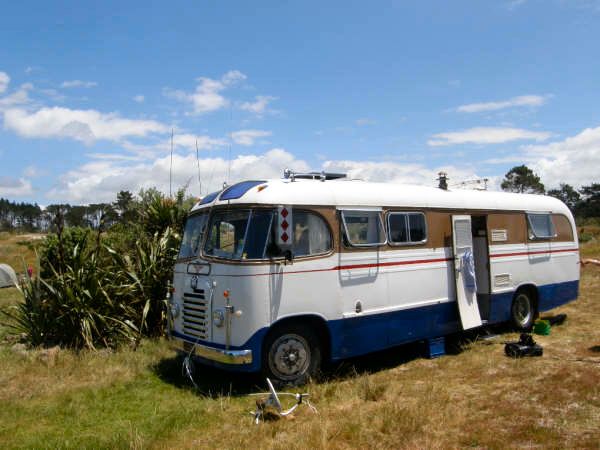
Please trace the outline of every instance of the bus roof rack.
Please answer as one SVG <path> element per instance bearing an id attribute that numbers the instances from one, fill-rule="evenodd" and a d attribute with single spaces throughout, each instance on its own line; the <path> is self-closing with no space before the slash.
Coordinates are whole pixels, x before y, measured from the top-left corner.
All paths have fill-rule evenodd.
<path id="1" fill-rule="evenodd" d="M 289 169 L 284 169 L 284 179 L 290 179 L 292 182 L 296 179 L 308 179 L 324 181 L 328 180 L 332 180 L 344 178 L 348 175 L 341 173 L 335 173 L 320 171 L 322 172 L 307 172 L 305 173 L 295 172 Z"/>

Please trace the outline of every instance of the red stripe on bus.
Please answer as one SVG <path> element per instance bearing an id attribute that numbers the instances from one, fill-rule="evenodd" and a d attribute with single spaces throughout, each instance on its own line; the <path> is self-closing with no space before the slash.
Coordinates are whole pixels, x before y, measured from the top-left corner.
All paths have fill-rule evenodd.
<path id="1" fill-rule="evenodd" d="M 514 256 L 522 256 L 540 254 L 552 253 L 571 252 L 575 252 L 579 249 L 561 249 L 559 250 L 543 250 L 535 251 L 515 252 L 511 253 L 493 254 L 490 255 L 490 258 L 494 258 Z"/>
<path id="2" fill-rule="evenodd" d="M 382 267 L 386 267 L 403 265 L 422 264 L 451 261 L 454 258 L 436 258 L 438 259 L 419 260 L 388 262 L 382 263 L 362 264 L 348 265 L 336 266 L 331 270 L 346 270 L 363 268 Z"/>
<path id="3" fill-rule="evenodd" d="M 435 259 L 403 261 L 380 263 L 371 263 L 347 265 L 335 266 L 331 268 L 302 270 L 297 271 L 273 272 L 254 274 L 249 274 L 215 275 L 218 276 L 241 277 L 254 276 L 267 276 L 281 274 L 293 274 L 306 273 L 319 272 L 336 271 L 356 269 L 367 268 L 382 267 L 399 266 L 404 265 L 423 264 L 452 261 L 453 258 L 438 258 Z"/>
<path id="4" fill-rule="evenodd" d="M 398 261 L 393 262 L 375 263 L 353 264 L 335 266 L 331 268 L 315 269 L 278 272 L 270 272 L 254 274 L 230 274 L 214 275 L 217 276 L 237 277 L 260 276 L 268 276 L 281 274 L 283 275 L 292 274 L 309 273 L 335 271 L 372 268 L 422 264 L 427 264 L 452 261 L 455 258 L 440 258 L 420 260 Z M 498 254 L 491 254 L 489 258 L 496 258 L 514 256 L 519 256 L 549 253 L 571 252 L 578 251 L 578 249 L 562 249 L 558 250 L 550 250 L 534 251 L 518 252 Z"/>

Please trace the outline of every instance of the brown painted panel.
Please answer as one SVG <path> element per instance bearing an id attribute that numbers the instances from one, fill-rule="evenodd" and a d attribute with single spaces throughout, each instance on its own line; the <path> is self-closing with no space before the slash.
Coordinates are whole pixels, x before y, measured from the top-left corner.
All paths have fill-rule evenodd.
<path id="1" fill-rule="evenodd" d="M 524 213 L 490 213 L 487 217 L 487 222 L 489 245 L 514 244 L 526 243 L 527 239 L 527 225 L 526 218 Z M 507 236 L 507 241 L 492 241 L 492 230 L 506 230 Z"/>
<path id="2" fill-rule="evenodd" d="M 552 219 L 557 235 L 557 236 L 552 239 L 552 241 L 559 242 L 573 242 L 574 240 L 571 223 L 567 217 L 561 214 L 553 214 Z"/>
<path id="3" fill-rule="evenodd" d="M 428 229 L 428 240 L 425 247 L 428 248 L 452 247 L 452 229 L 451 214 L 446 212 L 428 211 L 426 213 Z"/>

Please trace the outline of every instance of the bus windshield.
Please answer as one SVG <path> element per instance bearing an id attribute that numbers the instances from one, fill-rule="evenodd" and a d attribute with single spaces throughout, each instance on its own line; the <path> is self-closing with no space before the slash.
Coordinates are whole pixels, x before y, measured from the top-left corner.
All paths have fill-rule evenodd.
<path id="1" fill-rule="evenodd" d="M 204 248 L 205 255 L 221 258 L 238 260 L 255 259 L 264 259 L 267 251 L 267 246 L 274 214 L 274 210 L 268 209 L 242 210 L 235 210 L 217 211 L 212 214 L 208 228 L 208 236 Z"/>
<path id="2" fill-rule="evenodd" d="M 191 216 L 186 221 L 184 233 L 178 259 L 185 259 L 199 256 L 200 247 L 202 243 L 206 227 L 206 223 L 208 216 L 207 212 Z"/>

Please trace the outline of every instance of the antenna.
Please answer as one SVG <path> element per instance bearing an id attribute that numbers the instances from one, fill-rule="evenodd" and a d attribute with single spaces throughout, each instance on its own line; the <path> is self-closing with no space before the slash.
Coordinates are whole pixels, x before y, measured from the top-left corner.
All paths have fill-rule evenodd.
<path id="1" fill-rule="evenodd" d="M 170 167 L 169 186 L 169 197 L 172 198 L 172 173 L 173 153 L 173 141 L 174 131 L 172 127 L 171 140 L 170 160 Z"/>
<path id="2" fill-rule="evenodd" d="M 453 186 L 461 188 L 466 188 L 470 186 L 472 190 L 480 190 L 484 191 L 487 190 L 489 178 L 477 178 L 474 179 L 462 181 L 453 185 Z"/>
<path id="3" fill-rule="evenodd" d="M 231 152 L 233 137 L 233 107 L 234 106 L 230 105 L 230 137 L 229 141 L 228 158 L 227 180 L 227 184 L 229 184 L 230 180 L 231 157 Z"/>
<path id="4" fill-rule="evenodd" d="M 202 191 L 201 176 L 200 172 L 199 153 L 198 144 L 198 140 L 196 137 L 196 150 L 197 166 L 198 174 L 199 190 L 199 194 L 201 198 L 202 196 Z"/>

